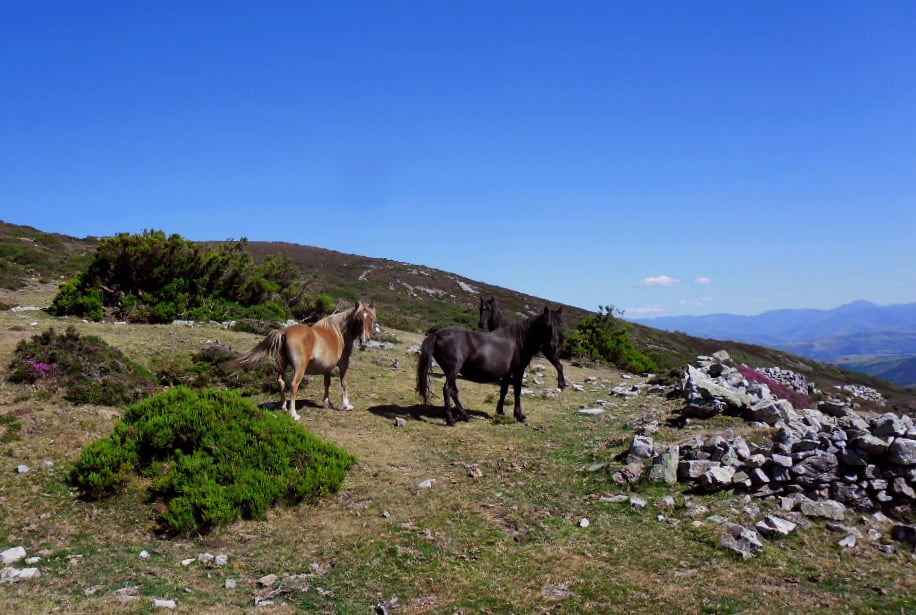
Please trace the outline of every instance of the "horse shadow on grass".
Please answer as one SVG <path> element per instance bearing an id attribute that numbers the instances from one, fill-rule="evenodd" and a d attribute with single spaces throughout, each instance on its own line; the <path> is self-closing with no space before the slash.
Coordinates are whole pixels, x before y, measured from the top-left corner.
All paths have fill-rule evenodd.
<path id="1" fill-rule="evenodd" d="M 398 417 L 419 421 L 428 421 L 441 423 L 443 427 L 447 426 L 445 422 L 444 407 L 425 404 L 415 404 L 407 406 L 402 406 L 391 404 L 385 404 L 370 407 L 366 410 L 374 415 L 394 421 Z M 473 419 L 492 419 L 491 415 L 485 412 L 471 409 L 467 409 L 468 415 Z"/>
<path id="2" fill-rule="evenodd" d="M 258 404 L 258 409 L 273 411 L 286 411 L 286 407 L 281 405 L 279 401 L 271 401 Z M 313 401 L 300 399 L 296 401 L 296 409 L 297 411 L 304 408 L 325 409 L 323 405 Z"/>

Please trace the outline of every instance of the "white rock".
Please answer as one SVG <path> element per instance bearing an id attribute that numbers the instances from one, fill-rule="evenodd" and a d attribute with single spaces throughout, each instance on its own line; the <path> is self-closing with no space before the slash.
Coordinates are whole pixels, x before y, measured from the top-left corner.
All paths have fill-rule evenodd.
<path id="1" fill-rule="evenodd" d="M 579 522 L 579 527 L 584 528 L 585 528 L 589 527 L 590 523 L 589 519 L 587 518 L 582 518 Z"/>
<path id="2" fill-rule="evenodd" d="M 24 579 L 28 579 L 40 577 L 40 572 L 38 568 L 31 567 L 19 570 L 19 578 Z"/>
<path id="3" fill-rule="evenodd" d="M 432 487 L 436 480 L 436 479 L 432 478 L 434 479 L 427 479 L 419 483 L 418 486 L 419 489 L 428 489 Z"/>
<path id="4" fill-rule="evenodd" d="M 774 534 L 787 535 L 793 531 L 798 526 L 795 523 L 774 515 L 767 515 L 766 517 L 755 524 L 756 529 L 764 536 L 768 536 Z"/>
<path id="5" fill-rule="evenodd" d="M 138 556 L 142 559 L 148 559 L 151 557 L 149 552 L 146 550 L 142 550 Z"/>
<path id="6" fill-rule="evenodd" d="M 26 557 L 27 553 L 23 546 L 18 546 L 6 550 L 0 553 L 0 560 L 4 564 L 9 564 L 17 562 Z"/>
<path id="7" fill-rule="evenodd" d="M 154 607 L 161 608 L 174 609 L 177 605 L 175 600 L 167 599 L 155 599 L 154 602 Z"/>

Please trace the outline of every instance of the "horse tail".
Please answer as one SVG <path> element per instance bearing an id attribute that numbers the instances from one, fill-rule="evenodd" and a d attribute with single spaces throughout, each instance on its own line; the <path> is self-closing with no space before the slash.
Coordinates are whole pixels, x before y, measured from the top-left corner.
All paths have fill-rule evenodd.
<path id="1" fill-rule="evenodd" d="M 416 392 L 423 398 L 424 404 L 429 405 L 429 373 L 432 361 L 432 357 L 436 334 L 434 333 L 425 338 L 421 346 L 416 377 Z"/>
<path id="2" fill-rule="evenodd" d="M 274 330 L 269 333 L 262 342 L 261 342 L 250 351 L 237 359 L 231 361 L 226 364 L 229 369 L 234 371 L 240 369 L 246 368 L 259 363 L 271 361 L 278 365 L 280 364 L 281 353 L 285 351 L 286 339 L 285 333 L 281 330 Z"/>

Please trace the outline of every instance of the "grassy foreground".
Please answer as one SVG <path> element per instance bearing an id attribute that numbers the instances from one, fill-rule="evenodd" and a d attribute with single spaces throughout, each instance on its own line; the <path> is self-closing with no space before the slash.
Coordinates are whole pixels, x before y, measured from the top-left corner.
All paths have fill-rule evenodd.
<path id="1" fill-rule="evenodd" d="M 675 443 L 702 433 L 747 428 L 729 418 L 676 431 L 663 422 L 680 404 L 646 392 L 631 400 L 612 395 L 612 386 L 637 383 L 614 370 L 568 366 L 567 377 L 585 389 L 545 396 L 556 377 L 544 359 L 534 359 L 546 368 L 523 401 L 529 425 L 494 418 L 497 387 L 462 382 L 462 398 L 476 420 L 446 428 L 440 407 L 422 407 L 413 390 L 416 358 L 407 351 L 421 336 L 392 331 L 400 341 L 393 348 L 354 353 L 350 382 L 352 413 L 320 408 L 320 378 L 300 390 L 302 424 L 324 439 L 344 446 L 358 458 L 339 494 L 315 504 L 273 509 L 265 521 L 241 521 L 193 539 L 162 539 L 155 534 L 155 511 L 142 498 L 142 485 L 132 485 L 118 498 L 89 503 L 76 499 L 63 476 L 84 445 L 109 433 L 122 408 L 73 405 L 0 380 L 0 550 L 20 545 L 39 560 L 40 577 L 0 586 L 0 612 L 30 613 L 161 612 L 153 601 L 174 599 L 178 613 L 371 613 L 377 603 L 398 598 L 390 613 L 770 613 L 916 613 L 916 558 L 899 546 L 889 555 L 865 538 L 850 550 L 837 544 L 844 535 L 831 532 L 824 521 L 812 520 L 785 539 L 769 540 L 759 556 L 745 561 L 719 545 L 719 527 L 706 519 L 718 514 L 740 523 L 753 523 L 774 505 L 731 495 L 709 497 L 686 495 L 680 487 L 641 485 L 635 490 L 649 501 L 642 511 L 608 498 L 623 492 L 596 463 L 609 461 L 629 445 L 635 424 L 656 418 L 662 426 L 655 439 Z M 249 349 L 261 337 L 209 327 L 104 325 L 54 319 L 41 312 L 0 312 L 0 365 L 9 365 L 16 342 L 52 326 L 98 335 L 145 366 L 161 354 L 191 354 L 217 339 L 238 351 Z M 225 566 L 195 561 L 199 553 L 227 554 Z M 577 410 L 611 400 L 604 415 L 584 415 Z M 441 404 L 441 379 L 433 380 L 436 404 Z M 690 504 L 708 507 L 707 513 L 691 516 Z M 850 514 L 846 524 L 862 527 L 858 514 Z M 665 495 L 675 496 L 674 508 L 663 506 Z M 273 394 L 254 399 L 259 403 L 277 401 Z M 26 474 L 14 472 L 21 463 L 30 466 Z M 331 400 L 341 399 L 335 380 Z"/>

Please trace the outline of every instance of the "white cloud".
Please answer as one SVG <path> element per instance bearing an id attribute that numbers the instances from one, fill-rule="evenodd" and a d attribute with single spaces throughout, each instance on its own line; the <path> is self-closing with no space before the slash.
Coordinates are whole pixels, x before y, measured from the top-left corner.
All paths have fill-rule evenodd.
<path id="1" fill-rule="evenodd" d="M 656 314 L 662 313 L 670 311 L 667 307 L 655 305 L 656 306 L 650 306 L 635 308 L 628 308 L 625 310 L 625 314 L 631 316 L 637 315 Z"/>
<path id="2" fill-rule="evenodd" d="M 711 278 L 710 278 L 706 276 L 700 276 L 693 281 L 697 284 L 711 284 L 712 282 Z"/>
<path id="3" fill-rule="evenodd" d="M 704 297 L 698 300 L 691 300 L 683 299 L 679 301 L 679 305 L 688 306 L 700 307 L 707 304 L 712 302 L 714 298 L 708 297 Z"/>
<path id="4" fill-rule="evenodd" d="M 648 277 L 642 280 L 639 284 L 641 286 L 672 286 L 680 283 L 680 280 L 666 275 L 660 275 L 662 276 Z"/>

